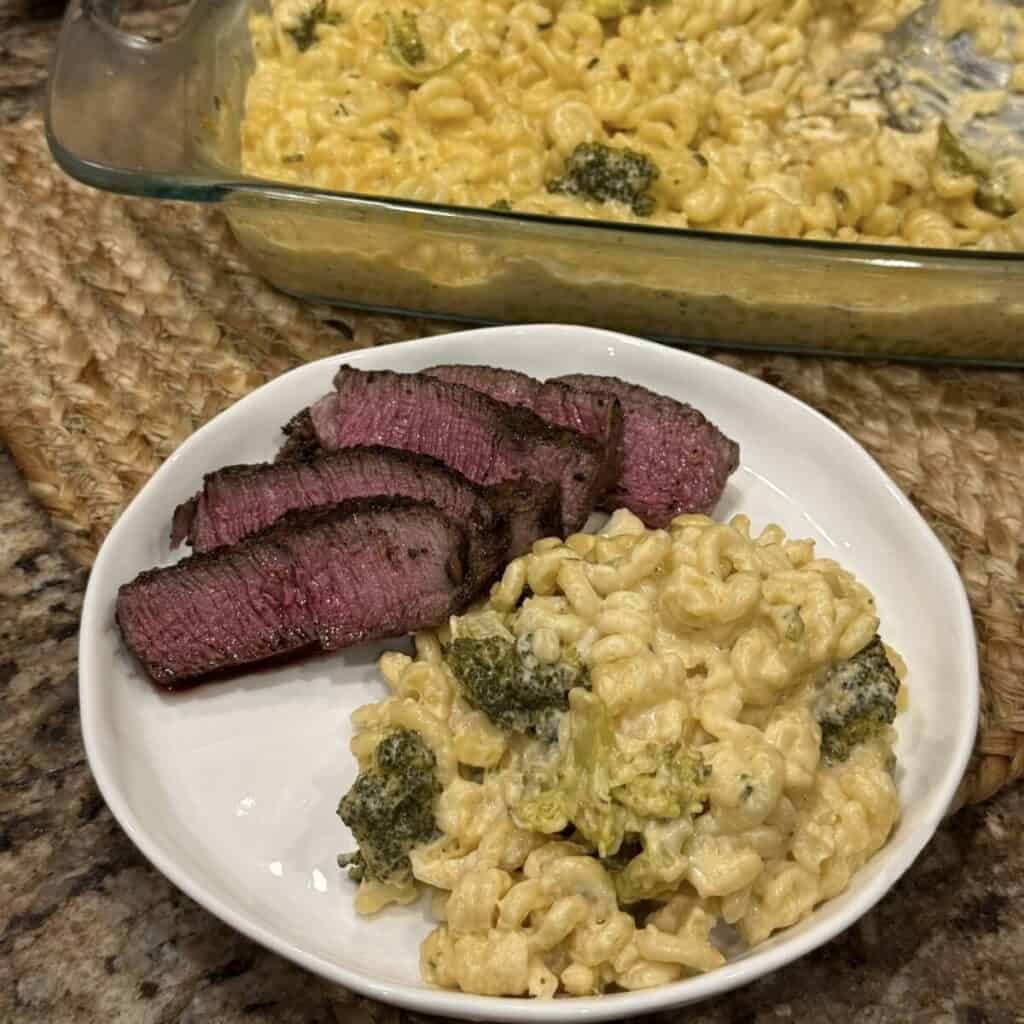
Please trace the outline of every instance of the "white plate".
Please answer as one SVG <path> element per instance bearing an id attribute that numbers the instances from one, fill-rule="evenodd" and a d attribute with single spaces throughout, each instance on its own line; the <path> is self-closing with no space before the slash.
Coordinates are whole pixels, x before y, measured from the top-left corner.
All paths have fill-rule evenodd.
<path id="1" fill-rule="evenodd" d="M 80 651 L 80 689 L 84 739 L 92 771 L 111 810 L 136 845 L 175 884 L 228 924 L 304 967 L 369 996 L 426 1012 L 490 1020 L 594 1020 L 626 1017 L 694 1001 L 750 981 L 811 950 L 850 925 L 892 886 L 930 838 L 953 796 L 973 745 L 978 711 L 977 658 L 970 610 L 957 572 L 935 536 L 902 493 L 857 443 L 818 413 L 765 383 L 711 361 L 622 335 L 571 326 L 526 326 L 473 330 L 331 358 L 296 369 L 247 396 L 195 434 L 157 472 L 111 530 L 92 571 L 83 612 Z M 280 441 L 279 425 L 329 389 L 333 371 L 341 363 L 410 372 L 439 362 L 486 362 L 543 377 L 573 372 L 612 374 L 693 403 L 741 445 L 741 466 L 730 481 L 717 516 L 746 512 L 757 529 L 772 520 L 794 535 L 813 537 L 820 555 L 836 558 L 858 575 L 876 594 L 884 635 L 909 663 L 910 710 L 898 720 L 902 820 L 886 847 L 856 876 L 847 892 L 819 908 L 809 919 L 713 973 L 643 992 L 544 1002 L 483 997 L 428 989 L 419 981 L 417 948 L 431 926 L 422 908 L 414 906 L 359 920 L 352 909 L 353 887 L 335 865 L 335 855 L 353 845 L 334 808 L 356 774 L 348 748 L 351 710 L 385 693 L 373 666 L 382 644 L 168 696 L 149 685 L 120 642 L 112 616 L 117 586 L 146 568 L 176 560 L 167 543 L 171 511 L 198 488 L 202 474 L 228 463 L 268 459 Z"/>

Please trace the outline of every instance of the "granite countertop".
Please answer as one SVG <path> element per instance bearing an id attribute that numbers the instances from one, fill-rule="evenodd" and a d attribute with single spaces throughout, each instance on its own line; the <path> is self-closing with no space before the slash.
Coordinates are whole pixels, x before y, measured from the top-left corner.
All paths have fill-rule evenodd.
<path id="1" fill-rule="evenodd" d="M 425 1018 L 363 1001 L 260 948 L 216 920 L 151 869 L 114 821 L 92 781 L 83 750 L 77 709 L 76 664 L 78 620 L 86 577 L 62 551 L 61 539 L 28 492 L 16 465 L 0 446 L 0 1022 L 105 1022 L 399 1022 Z M 1024 856 L 1024 787 L 1017 786 L 947 822 L 908 874 L 872 912 L 831 944 L 750 987 L 688 1010 L 662 1013 L 659 1019 L 697 1024 L 743 1024 L 826 1018 L 875 1024 L 1021 1024 L 1024 1020 Z M 38 3 L 29 19 L 27 0 L 0 0 L 0 123 L 22 117 L 38 103 L 58 22 Z"/>

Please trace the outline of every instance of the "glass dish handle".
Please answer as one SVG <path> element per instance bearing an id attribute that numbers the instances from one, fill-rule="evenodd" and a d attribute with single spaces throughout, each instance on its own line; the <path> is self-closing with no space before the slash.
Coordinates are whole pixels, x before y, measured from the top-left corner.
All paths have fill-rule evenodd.
<path id="1" fill-rule="evenodd" d="M 178 29 L 160 42 L 124 30 L 121 0 L 72 0 L 65 15 L 49 80 L 46 107 L 46 127 L 50 148 L 64 171 L 94 187 L 135 194 L 195 200 L 217 200 L 239 175 L 232 167 L 231 133 L 218 130 L 229 119 L 220 116 L 222 104 L 235 94 L 241 100 L 244 54 L 239 53 L 238 40 L 243 37 L 246 5 L 220 0 L 195 0 Z M 226 76 L 231 61 L 235 70 Z"/>

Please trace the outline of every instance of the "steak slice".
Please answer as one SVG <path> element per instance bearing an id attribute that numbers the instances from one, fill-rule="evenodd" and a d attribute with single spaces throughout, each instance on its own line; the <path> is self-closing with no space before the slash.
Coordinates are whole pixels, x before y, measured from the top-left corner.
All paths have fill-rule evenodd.
<path id="1" fill-rule="evenodd" d="M 291 461 L 311 458 L 321 451 L 308 407 L 294 416 L 282 429 L 286 436 L 286 440 L 275 457 L 275 461 Z"/>
<path id="2" fill-rule="evenodd" d="M 210 675 L 242 670 L 253 664 L 307 652 L 336 650 L 363 641 L 437 626 L 462 609 L 467 548 L 464 530 L 432 505 L 403 498 L 355 500 L 328 507 L 291 513 L 272 527 L 232 545 L 187 558 L 172 566 L 146 571 L 119 589 L 115 615 L 126 644 L 156 682 L 172 690 Z"/>
<path id="3" fill-rule="evenodd" d="M 504 482 L 484 489 L 488 499 L 508 523 L 509 533 L 509 560 L 530 551 L 534 542 L 545 537 L 559 536 L 561 529 L 561 487 L 553 482 L 538 482 L 519 480 Z"/>
<path id="4" fill-rule="evenodd" d="M 685 513 L 711 513 L 721 496 L 728 478 L 739 464 L 739 446 L 691 406 L 613 377 L 573 374 L 558 379 L 573 386 L 619 398 L 624 414 L 623 466 L 619 482 L 604 501 L 605 508 L 627 507 L 651 527 L 664 527 L 674 516 Z"/>
<path id="5" fill-rule="evenodd" d="M 582 527 L 597 501 L 605 456 L 599 444 L 577 432 L 549 426 L 528 410 L 505 405 L 468 388 L 417 374 L 400 374 L 387 371 L 364 372 L 343 365 L 335 377 L 335 390 L 309 408 L 320 446 L 329 450 L 372 444 L 405 449 L 436 457 L 475 483 L 486 486 L 520 478 L 543 483 L 557 482 L 561 488 L 561 530 L 568 534 Z"/>
<path id="6" fill-rule="evenodd" d="M 543 382 L 517 371 L 480 365 L 446 364 L 424 370 L 427 375 L 449 382 L 463 385 L 506 404 L 528 408 L 548 424 L 573 430 L 591 438 L 603 447 L 605 462 L 601 483 L 602 492 L 610 490 L 617 482 L 621 473 L 622 457 L 623 417 L 621 405 L 615 397 L 578 388 L 557 380 Z"/>
<path id="7" fill-rule="evenodd" d="M 196 553 L 233 543 L 267 527 L 290 511 L 335 503 L 352 498 L 376 496 L 400 496 L 431 503 L 466 530 L 469 546 L 469 591 L 475 593 L 494 577 L 502 563 L 510 557 L 510 531 L 508 521 L 489 500 L 486 491 L 430 457 L 382 447 L 362 447 L 318 454 L 304 461 L 229 466 L 205 475 L 202 491 L 175 511 L 171 540 L 173 546 L 186 537 Z"/>
<path id="8" fill-rule="evenodd" d="M 489 502 L 508 521 L 509 545 L 506 556 L 509 560 L 529 551 L 536 539 L 558 535 L 561 531 L 561 485 L 555 482 L 525 481 L 518 479 L 484 488 L 483 492 Z M 288 437 L 275 457 L 275 462 L 308 460 L 325 453 L 317 439 L 309 407 L 296 414 L 282 429 Z M 175 513 L 175 523 L 181 516 L 181 524 L 172 527 L 172 544 L 178 543 L 186 536 L 192 513 L 186 502 Z M 463 475 L 440 459 L 433 459 L 435 463 L 464 480 Z"/>

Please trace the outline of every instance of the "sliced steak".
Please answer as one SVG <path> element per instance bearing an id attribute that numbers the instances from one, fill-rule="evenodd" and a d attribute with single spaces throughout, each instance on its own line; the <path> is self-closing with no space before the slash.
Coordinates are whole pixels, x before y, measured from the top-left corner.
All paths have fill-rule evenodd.
<path id="1" fill-rule="evenodd" d="M 358 500 L 290 514 L 273 526 L 238 543 L 184 559 L 175 565 L 147 571 L 119 589 L 115 615 L 126 643 L 156 682 L 170 688 L 188 685 L 208 675 L 240 670 L 252 664 L 305 652 L 335 650 L 366 640 L 435 627 L 462 608 L 468 552 L 464 530 L 432 505 L 403 498 Z"/>
<path id="2" fill-rule="evenodd" d="M 558 379 L 573 386 L 618 398 L 623 408 L 624 420 L 623 465 L 619 482 L 605 501 L 605 508 L 627 507 L 651 527 L 664 527 L 676 515 L 686 513 L 711 513 L 721 496 L 728 477 L 739 465 L 739 447 L 698 411 L 690 406 L 612 377 L 573 374 Z"/>
<path id="3" fill-rule="evenodd" d="M 488 499 L 509 524 L 509 559 L 528 552 L 536 540 L 546 537 L 558 536 L 561 532 L 561 487 L 553 482 L 529 482 L 521 480 L 513 480 L 484 489 Z"/>
<path id="4" fill-rule="evenodd" d="M 599 444 L 577 432 L 549 426 L 529 410 L 507 406 L 461 385 L 444 382 L 419 374 L 399 374 L 386 371 L 363 372 L 343 365 L 335 377 L 335 390 L 309 408 L 319 444 L 327 450 L 374 444 L 428 454 L 443 461 L 475 483 L 485 486 L 520 479 L 561 485 L 561 529 L 568 534 L 582 527 L 598 499 L 605 456 Z"/>
<path id="5" fill-rule="evenodd" d="M 286 440 L 275 457 L 275 461 L 292 461 L 311 458 L 321 451 L 308 408 L 295 415 L 282 429 L 286 436 Z"/>
<path id="6" fill-rule="evenodd" d="M 468 532 L 470 573 L 467 584 L 472 594 L 492 579 L 503 562 L 511 558 L 509 522 L 488 499 L 486 490 L 475 486 L 459 474 L 427 456 L 381 447 L 364 447 L 321 453 L 303 461 L 230 466 L 206 475 L 201 492 L 174 512 L 172 545 L 187 537 L 194 551 L 202 552 L 235 542 L 272 524 L 289 511 L 326 505 L 357 497 L 400 496 L 432 503 Z"/>
<path id="7" fill-rule="evenodd" d="M 438 379 L 465 386 L 506 404 L 528 408 L 548 424 L 573 430 L 595 440 L 605 450 L 605 462 L 601 483 L 602 491 L 610 490 L 619 479 L 622 463 L 623 415 L 621 405 L 614 396 L 582 389 L 557 380 L 543 382 L 517 371 L 486 366 L 459 364 L 447 364 L 426 369 L 425 373 Z"/>

